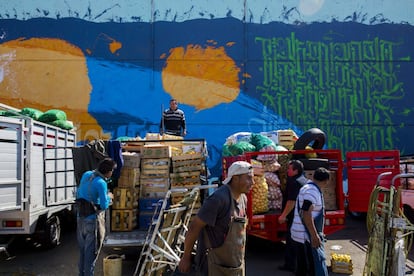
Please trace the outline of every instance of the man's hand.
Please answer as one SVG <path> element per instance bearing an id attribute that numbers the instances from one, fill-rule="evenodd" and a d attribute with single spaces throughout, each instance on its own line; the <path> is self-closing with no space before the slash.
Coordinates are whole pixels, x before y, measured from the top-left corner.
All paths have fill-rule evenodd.
<path id="1" fill-rule="evenodd" d="M 187 132 L 186 130 L 183 130 L 183 136 L 186 136 Z"/>
<path id="2" fill-rule="evenodd" d="M 321 246 L 322 242 L 319 236 L 320 235 L 312 235 L 311 240 L 311 246 L 314 248 L 319 248 L 317 247 Z"/>
<path id="3" fill-rule="evenodd" d="M 190 257 L 187 257 L 183 256 L 180 261 L 178 267 L 178 268 L 181 273 L 186 273 L 190 272 L 191 268 L 191 254 Z"/>
<path id="4" fill-rule="evenodd" d="M 279 216 L 278 219 L 279 224 L 282 224 L 286 222 L 286 216 L 284 216 L 283 214 Z"/>

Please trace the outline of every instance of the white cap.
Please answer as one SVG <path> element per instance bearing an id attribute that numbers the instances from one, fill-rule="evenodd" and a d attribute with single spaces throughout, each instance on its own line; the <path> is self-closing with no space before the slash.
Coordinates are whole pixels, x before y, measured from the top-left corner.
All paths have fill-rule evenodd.
<path id="1" fill-rule="evenodd" d="M 228 184 L 231 180 L 234 175 L 237 175 L 248 174 L 252 173 L 253 169 L 251 164 L 247 162 L 243 161 L 237 161 L 233 163 L 232 163 L 229 169 L 228 168 L 228 173 L 226 178 L 223 182 L 223 184 Z"/>

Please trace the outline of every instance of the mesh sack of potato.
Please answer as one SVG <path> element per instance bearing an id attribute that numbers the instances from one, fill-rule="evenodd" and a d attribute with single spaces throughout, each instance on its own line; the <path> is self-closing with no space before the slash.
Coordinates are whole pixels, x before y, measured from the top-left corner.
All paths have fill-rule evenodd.
<path id="1" fill-rule="evenodd" d="M 282 192 L 280 188 L 280 181 L 276 173 L 270 172 L 265 172 L 265 176 L 266 182 L 268 186 L 268 205 L 269 209 L 273 209 L 277 210 L 278 209 L 282 209 L 282 205 L 283 197 Z"/>
<path id="2" fill-rule="evenodd" d="M 268 186 L 265 179 L 264 175 L 255 175 L 254 178 L 254 184 L 252 188 L 252 213 L 255 214 L 263 213 L 268 211 L 269 210 L 268 203 Z"/>

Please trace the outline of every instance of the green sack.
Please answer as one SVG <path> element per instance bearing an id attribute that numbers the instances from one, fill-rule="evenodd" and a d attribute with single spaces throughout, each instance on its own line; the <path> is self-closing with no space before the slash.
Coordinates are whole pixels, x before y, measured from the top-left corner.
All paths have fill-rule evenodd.
<path id="1" fill-rule="evenodd" d="M 65 120 L 56 120 L 50 123 L 50 124 L 61 128 L 66 130 L 70 130 L 74 128 L 73 123 L 69 121 Z"/>
<path id="2" fill-rule="evenodd" d="M 133 141 L 137 139 L 135 137 L 121 136 L 119 137 L 117 137 L 116 140 L 122 142 L 129 141 Z"/>
<path id="3" fill-rule="evenodd" d="M 63 121 L 67 120 L 67 117 L 65 112 L 61 110 L 56 109 L 52 109 L 45 112 L 40 116 L 38 120 L 42 122 L 49 123 L 59 120 L 63 120 Z"/>
<path id="4" fill-rule="evenodd" d="M 19 114 L 18 112 L 10 111 L 0 111 L 0 116 L 12 117 L 20 115 Z"/>
<path id="5" fill-rule="evenodd" d="M 264 148 L 268 146 L 270 146 L 276 149 L 276 145 L 275 144 L 271 139 L 266 136 L 259 134 L 254 134 L 254 132 L 251 136 L 250 143 L 255 146 L 256 150 L 259 151 Z"/>
<path id="6" fill-rule="evenodd" d="M 222 150 L 222 155 L 223 157 L 227 157 L 232 156 L 232 154 L 229 150 L 229 146 L 225 144 L 224 143 Z"/>
<path id="7" fill-rule="evenodd" d="M 24 107 L 20 112 L 20 114 L 27 116 L 33 119 L 38 120 L 43 113 L 42 111 L 32 108 Z"/>
<path id="8" fill-rule="evenodd" d="M 232 155 L 233 156 L 241 155 L 245 153 L 246 152 L 252 152 L 256 151 L 256 150 L 255 146 L 248 142 L 244 141 L 239 141 L 241 142 L 238 142 L 229 146 L 228 149 Z"/>

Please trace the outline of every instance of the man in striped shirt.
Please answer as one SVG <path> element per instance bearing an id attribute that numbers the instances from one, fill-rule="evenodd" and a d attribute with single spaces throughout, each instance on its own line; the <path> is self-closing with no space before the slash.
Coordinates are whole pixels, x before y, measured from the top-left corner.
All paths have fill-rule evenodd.
<path id="1" fill-rule="evenodd" d="M 170 108 L 163 111 L 162 118 L 160 124 L 160 135 L 166 134 L 180 136 L 184 136 L 187 134 L 186 130 L 185 113 L 180 109 L 178 109 L 178 103 L 176 99 L 170 99 Z"/>
<path id="2" fill-rule="evenodd" d="M 296 276 L 302 276 L 308 275 L 315 276 L 328 276 L 324 246 L 323 230 L 325 213 L 323 195 L 319 187 L 329 181 L 329 171 L 324 168 L 319 168 L 314 171 L 313 181 L 308 183 L 301 188 L 297 199 L 293 223 L 291 229 L 291 234 L 297 250 L 297 259 Z"/>

